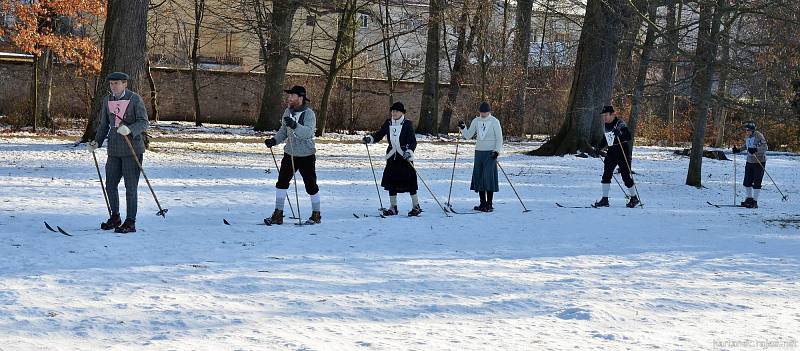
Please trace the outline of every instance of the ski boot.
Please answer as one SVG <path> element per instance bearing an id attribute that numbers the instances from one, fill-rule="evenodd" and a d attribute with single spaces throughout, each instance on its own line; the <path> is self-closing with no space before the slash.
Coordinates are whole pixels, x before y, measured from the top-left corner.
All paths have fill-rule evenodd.
<path id="1" fill-rule="evenodd" d="M 113 214 L 106 222 L 102 223 L 101 224 L 101 229 L 104 230 L 109 230 L 114 229 L 120 226 L 122 223 L 121 219 L 119 214 Z"/>
<path id="2" fill-rule="evenodd" d="M 602 197 L 599 201 L 595 202 L 592 206 L 596 208 L 601 207 L 609 207 L 610 205 L 608 199 L 608 197 Z"/>
<path id="3" fill-rule="evenodd" d="M 321 212 L 319 211 L 312 211 L 312 213 L 308 220 L 307 219 L 306 224 L 312 225 L 315 224 L 320 224 L 321 222 Z"/>
<path id="4" fill-rule="evenodd" d="M 629 201 L 626 205 L 629 208 L 635 208 L 640 202 L 637 196 L 632 196 Z"/>
<path id="5" fill-rule="evenodd" d="M 750 200 L 751 200 L 748 204 L 743 207 L 754 209 L 758 208 L 758 204 L 757 201 L 751 198 Z"/>
<path id="6" fill-rule="evenodd" d="M 115 233 L 132 233 L 136 232 L 135 221 L 135 219 L 127 218 L 123 224 L 115 229 Z"/>
<path id="7" fill-rule="evenodd" d="M 268 225 L 276 224 L 280 225 L 283 224 L 283 210 L 275 209 L 273 213 L 270 218 L 268 218 L 264 219 L 264 223 Z"/>
<path id="8" fill-rule="evenodd" d="M 750 206 L 754 201 L 754 199 L 750 197 L 748 197 L 742 202 L 740 204 L 741 207 L 745 207 L 750 208 Z"/>
<path id="9" fill-rule="evenodd" d="M 397 207 L 395 206 L 391 206 L 390 208 L 386 208 L 382 210 L 382 214 L 385 216 L 393 216 L 398 214 L 399 213 Z"/>
<path id="10" fill-rule="evenodd" d="M 418 205 L 416 206 L 414 206 L 411 211 L 408 212 L 408 216 L 410 217 L 414 217 L 418 216 L 423 212 L 420 206 Z"/>
<path id="11" fill-rule="evenodd" d="M 485 212 L 484 209 L 486 207 L 486 203 L 485 202 L 481 202 L 478 206 L 475 206 L 474 205 L 473 210 L 483 212 Z"/>

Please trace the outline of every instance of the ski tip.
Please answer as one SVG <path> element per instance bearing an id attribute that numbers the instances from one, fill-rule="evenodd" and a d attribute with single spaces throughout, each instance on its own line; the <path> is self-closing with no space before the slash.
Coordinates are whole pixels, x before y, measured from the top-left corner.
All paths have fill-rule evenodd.
<path id="1" fill-rule="evenodd" d="M 361 218 L 359 216 L 354 213 L 353 212 L 353 216 L 356 218 Z"/>
<path id="2" fill-rule="evenodd" d="M 558 203 L 556 203 L 554 204 L 558 207 L 562 207 L 563 209 L 564 206 Z"/>
<path id="3" fill-rule="evenodd" d="M 44 223 L 47 229 L 53 232 L 58 232 L 53 228 L 52 228 L 45 220 Z"/>
<path id="4" fill-rule="evenodd" d="M 223 218 L 223 223 L 226 225 L 232 225 L 227 220 Z"/>
<path id="5" fill-rule="evenodd" d="M 264 224 L 268 226 L 270 226 L 273 224 L 269 221 L 270 220 L 265 218 L 263 221 Z"/>
<path id="6" fill-rule="evenodd" d="M 59 226 L 57 226 L 58 232 L 59 232 L 64 235 L 69 236 L 73 236 L 67 232 Z"/>

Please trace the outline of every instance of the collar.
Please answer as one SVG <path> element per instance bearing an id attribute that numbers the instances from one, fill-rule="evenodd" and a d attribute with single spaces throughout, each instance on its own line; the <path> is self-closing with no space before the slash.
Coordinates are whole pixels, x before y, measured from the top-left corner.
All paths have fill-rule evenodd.
<path id="1" fill-rule="evenodd" d="M 111 95 L 114 100 L 119 100 L 126 96 L 128 91 L 129 90 L 125 89 L 120 96 L 115 96 L 112 91 Z"/>
<path id="2" fill-rule="evenodd" d="M 308 109 L 307 103 L 304 102 L 303 104 L 296 109 L 291 107 L 289 107 L 290 112 L 294 113 L 299 112 L 306 111 L 304 110 Z"/>
<path id="3" fill-rule="evenodd" d="M 404 115 L 400 117 L 402 118 L 396 119 L 398 120 L 392 119 L 391 120 L 391 125 L 401 125 L 403 124 L 405 120 L 405 116 Z"/>

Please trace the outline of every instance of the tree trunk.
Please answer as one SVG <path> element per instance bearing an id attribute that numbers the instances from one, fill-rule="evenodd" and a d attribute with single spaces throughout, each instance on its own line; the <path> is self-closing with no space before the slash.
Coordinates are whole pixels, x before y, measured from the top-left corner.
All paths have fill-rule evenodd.
<path id="1" fill-rule="evenodd" d="M 728 80 L 731 67 L 728 66 L 730 59 L 730 38 L 731 30 L 727 26 L 721 37 L 721 47 L 720 62 L 719 66 L 721 67 L 714 106 L 713 113 L 713 117 L 715 132 L 715 141 L 714 145 L 717 147 L 724 147 L 725 125 L 727 110 L 724 106 L 724 101 L 727 97 L 728 91 Z"/>
<path id="2" fill-rule="evenodd" d="M 667 5 L 666 27 L 664 36 L 666 43 L 666 59 L 663 64 L 662 71 L 662 93 L 663 99 L 660 105 L 660 110 L 659 114 L 665 122 L 669 122 L 674 128 L 675 118 L 675 94 L 674 89 L 677 71 L 677 56 L 679 36 L 679 29 L 681 22 L 683 7 L 683 0 L 672 0 Z"/>
<path id="3" fill-rule="evenodd" d="M 600 141 L 602 134 L 602 127 L 599 115 L 602 106 L 609 104 L 612 97 L 620 36 L 624 33 L 630 12 L 626 0 L 605 1 L 601 0 L 589 0 L 579 42 L 574 74 L 568 100 L 566 116 L 556 136 L 537 149 L 530 153 L 534 155 L 562 155 L 579 151 L 591 151 L 592 145 Z"/>
<path id="4" fill-rule="evenodd" d="M 199 98 L 200 89 L 198 79 L 198 71 L 199 59 L 198 54 L 200 43 L 200 31 L 204 15 L 205 7 L 205 0 L 194 0 L 194 33 L 191 57 L 192 63 L 191 70 L 192 88 L 194 107 L 194 119 L 195 125 L 199 127 L 202 126 L 201 120 L 200 97 Z"/>
<path id="5" fill-rule="evenodd" d="M 519 0 L 517 4 L 515 20 L 515 36 L 513 41 L 512 60 L 512 72 L 520 78 L 512 91 L 511 98 L 512 109 L 506 110 L 504 118 L 508 135 L 522 136 L 525 131 L 526 102 L 528 82 L 528 65 L 530 49 L 531 29 L 531 16 L 533 0 Z"/>
<path id="6" fill-rule="evenodd" d="M 423 134 L 432 134 L 436 132 L 436 128 L 438 116 L 439 92 L 439 85 L 440 41 L 441 31 L 440 27 L 441 15 L 444 0 L 430 0 L 428 26 L 427 31 L 426 60 L 425 64 L 423 88 L 421 101 L 419 121 L 416 131 Z"/>
<path id="7" fill-rule="evenodd" d="M 49 110 L 50 106 L 53 74 L 53 61 L 54 57 L 52 51 L 48 48 L 44 48 L 40 54 L 34 55 L 34 59 L 33 63 L 34 67 L 34 92 L 32 105 L 33 107 L 33 121 L 32 126 L 34 132 L 39 131 L 43 128 L 48 127 L 54 127 Z"/>
<path id="8" fill-rule="evenodd" d="M 634 15 L 631 19 L 620 46 L 619 61 L 618 66 L 625 69 L 618 70 L 617 85 L 614 102 L 617 107 L 622 108 L 626 105 L 627 95 L 633 91 L 637 76 L 634 76 L 633 71 L 626 68 L 631 67 L 635 64 L 634 59 L 634 54 L 642 24 L 642 18 L 638 15 Z M 633 2 L 639 9 L 645 9 L 647 5 L 647 1 L 638 0 Z"/>
<path id="9" fill-rule="evenodd" d="M 692 80 L 691 107 L 691 113 L 695 122 L 694 126 L 689 166 L 687 172 L 686 185 L 702 187 L 702 165 L 705 131 L 712 94 L 712 87 L 717 49 L 718 49 L 721 14 L 724 0 L 707 0 L 699 3 L 700 15 L 698 25 L 697 47 L 695 52 L 694 65 L 694 75 Z"/>
<path id="10" fill-rule="evenodd" d="M 639 58 L 637 75 L 632 97 L 630 117 L 628 124 L 629 130 L 631 134 L 631 141 L 628 145 L 631 152 L 635 143 L 635 137 L 639 114 L 640 114 L 647 74 L 656 37 L 655 28 L 652 24 L 656 19 L 656 10 L 657 8 L 655 4 L 648 4 L 647 15 L 649 20 L 641 53 Z"/>
<path id="11" fill-rule="evenodd" d="M 326 82 L 317 115 L 317 127 L 315 135 L 320 137 L 326 130 L 328 107 L 331 94 L 336 82 L 337 74 L 341 67 L 340 62 L 343 50 L 347 51 L 349 46 L 347 41 L 355 39 L 350 37 L 351 26 L 354 26 L 355 14 L 357 5 L 355 0 L 348 0 L 342 13 L 339 19 L 338 29 L 334 49 L 333 49 L 326 74 Z"/>
<path id="12" fill-rule="evenodd" d="M 283 96 L 284 84 L 289 57 L 289 43 L 294 15 L 300 5 L 298 1 L 274 1 L 270 20 L 266 16 L 266 11 L 262 7 L 256 8 L 258 19 L 261 49 L 265 62 L 265 78 L 258 120 L 254 129 L 258 131 L 275 130 L 280 127 L 280 119 L 283 109 Z M 261 28 L 269 28 L 268 34 L 261 32 Z"/>
<path id="13" fill-rule="evenodd" d="M 450 130 L 451 120 L 461 87 L 466 77 L 466 73 L 465 64 L 469 55 L 470 55 L 475 36 L 477 18 L 480 14 L 482 8 L 478 7 L 473 20 L 470 24 L 470 33 L 468 37 L 466 33 L 469 16 L 469 1 L 464 1 L 461 11 L 459 22 L 455 25 L 458 35 L 455 58 L 451 74 L 446 104 L 445 104 L 439 124 L 438 132 L 442 134 L 447 134 Z"/>
<path id="14" fill-rule="evenodd" d="M 149 1 L 145 0 L 109 0 L 107 8 L 107 15 L 104 28 L 103 50 L 104 54 L 100 76 L 103 81 L 107 75 L 115 71 L 121 71 L 129 74 L 128 89 L 135 92 L 139 91 L 140 84 L 145 79 L 146 69 L 146 60 L 147 16 Z M 93 102 L 93 110 L 89 117 L 82 139 L 84 141 L 92 140 L 95 135 L 97 124 L 97 114 L 100 108 L 102 97 L 106 96 L 109 88 L 108 83 L 104 81 L 98 85 Z"/>
<path id="15" fill-rule="evenodd" d="M 151 70 L 151 63 L 149 58 L 146 63 L 146 71 L 151 93 L 151 102 L 152 114 L 149 118 L 157 122 L 160 120 L 160 115 L 158 99 L 158 94 L 157 87 L 153 78 Z"/>

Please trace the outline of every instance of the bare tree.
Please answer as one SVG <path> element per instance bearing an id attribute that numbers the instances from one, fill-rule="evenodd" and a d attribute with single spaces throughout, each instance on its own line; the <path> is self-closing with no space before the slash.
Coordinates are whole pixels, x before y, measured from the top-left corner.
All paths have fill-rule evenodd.
<path id="1" fill-rule="evenodd" d="M 419 121 L 415 131 L 425 134 L 431 134 L 435 133 L 437 124 L 439 107 L 439 78 L 440 52 L 441 46 L 440 44 L 441 32 L 440 26 L 441 18 L 445 5 L 443 0 L 429 0 L 429 12 L 427 32 L 427 41 L 425 55 L 425 70 L 421 103 Z"/>

